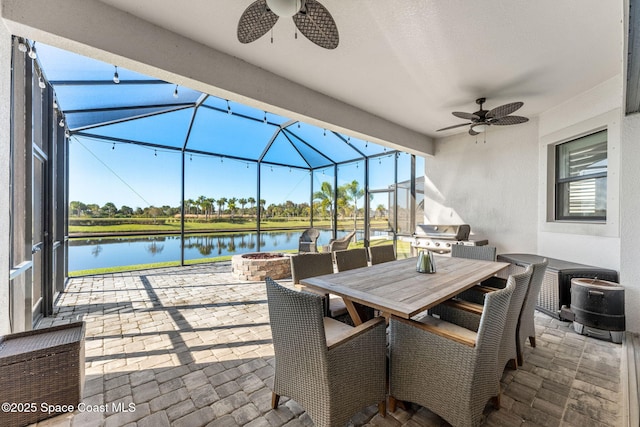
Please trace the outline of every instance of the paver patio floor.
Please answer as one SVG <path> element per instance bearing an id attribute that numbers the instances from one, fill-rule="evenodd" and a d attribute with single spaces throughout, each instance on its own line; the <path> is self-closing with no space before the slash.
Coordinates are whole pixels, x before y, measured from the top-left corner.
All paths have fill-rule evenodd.
<path id="1" fill-rule="evenodd" d="M 40 327 L 80 320 L 86 321 L 86 377 L 83 403 L 89 408 L 105 404 L 107 412 L 75 412 L 40 422 L 38 426 L 209 426 L 313 426 L 303 407 L 284 397 L 277 411 L 270 408 L 274 361 L 264 283 L 238 281 L 231 276 L 230 263 L 216 264 L 112 274 L 72 279 L 57 303 L 54 317 L 43 319 Z M 526 364 L 517 371 L 506 371 L 503 380 L 502 410 L 488 412 L 485 426 L 617 426 L 621 424 L 620 345 L 575 334 L 569 324 L 538 313 L 536 317 L 538 346 L 534 349 L 527 346 Z M 372 426 L 436 426 L 448 425 L 426 409 L 413 405 L 406 410 L 400 409 L 384 418 L 377 415 L 375 405 L 352 417 L 350 424 Z M 123 408 L 135 410 L 124 413 Z"/>

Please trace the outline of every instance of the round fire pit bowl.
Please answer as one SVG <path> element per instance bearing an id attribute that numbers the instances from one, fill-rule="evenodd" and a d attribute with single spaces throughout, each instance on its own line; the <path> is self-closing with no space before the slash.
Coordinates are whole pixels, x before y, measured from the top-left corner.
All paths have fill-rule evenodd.
<path id="1" fill-rule="evenodd" d="M 267 277 L 274 279 L 281 279 L 291 277 L 290 261 L 290 257 L 282 253 L 262 252 L 258 252 L 232 256 L 232 273 L 234 277 L 244 281 L 262 281 Z"/>
<path id="2" fill-rule="evenodd" d="M 617 283 L 603 280 L 584 278 L 572 278 L 571 283 L 571 310 L 574 314 L 573 325 L 576 332 L 580 334 L 593 336 L 602 339 L 610 339 L 615 343 L 621 343 L 625 327 L 625 311 L 624 288 Z"/>

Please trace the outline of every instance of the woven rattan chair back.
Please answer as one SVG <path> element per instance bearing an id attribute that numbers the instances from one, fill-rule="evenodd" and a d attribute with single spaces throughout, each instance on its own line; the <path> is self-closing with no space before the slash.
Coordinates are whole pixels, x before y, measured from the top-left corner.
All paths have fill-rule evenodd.
<path id="1" fill-rule="evenodd" d="M 384 415 L 385 386 L 386 334 L 385 321 L 371 321 L 369 327 L 354 334 L 340 343 L 327 344 L 324 324 L 340 323 L 332 319 L 323 319 L 322 297 L 308 293 L 299 292 L 286 288 L 267 278 L 266 283 L 268 305 L 275 357 L 275 372 L 272 399 L 272 407 L 276 410 L 280 396 L 286 396 L 294 400 L 304 408 L 316 427 L 344 426 L 355 413 L 372 404 L 379 404 Z"/>
<path id="2" fill-rule="evenodd" d="M 356 233 L 354 230 L 343 237 L 338 239 L 335 239 L 330 242 L 328 246 L 328 252 L 333 252 L 341 250 L 346 250 Z"/>
<path id="3" fill-rule="evenodd" d="M 309 228 L 303 232 L 299 240 L 299 252 L 303 253 L 305 252 L 309 252 L 313 253 L 317 252 L 317 241 L 320 234 L 318 230 L 314 228 Z"/>
<path id="4" fill-rule="evenodd" d="M 390 395 L 396 399 L 409 401 L 422 405 L 437 414 L 452 425 L 466 427 L 476 427 L 480 425 L 484 409 L 489 399 L 499 395 L 500 385 L 496 372 L 496 363 L 506 321 L 511 298 L 516 286 L 516 281 L 510 278 L 506 287 L 487 295 L 477 334 L 475 347 L 471 347 L 392 317 L 390 323 Z"/>
<path id="5" fill-rule="evenodd" d="M 451 257 L 473 259 L 477 260 L 496 261 L 496 247 L 492 246 L 468 246 L 460 244 L 456 244 L 451 246 Z"/>
<path id="6" fill-rule="evenodd" d="M 393 245 L 383 245 L 379 246 L 372 246 L 368 248 L 369 252 L 369 258 L 372 266 L 381 263 L 392 261 L 396 260 L 396 257 Z"/>
<path id="7" fill-rule="evenodd" d="M 345 271 L 357 268 L 366 267 L 368 266 L 367 255 L 367 250 L 364 248 L 356 248 L 358 249 L 346 250 L 334 252 L 335 261 L 338 272 Z"/>
<path id="8" fill-rule="evenodd" d="M 524 301 L 527 293 L 532 275 L 533 269 L 529 266 L 523 273 L 512 275 L 508 280 L 515 282 L 515 287 L 511 298 L 498 356 L 497 373 L 499 382 L 505 366 L 507 362 L 512 362 L 512 367 L 516 368 L 517 352 L 517 328 Z"/>
<path id="9" fill-rule="evenodd" d="M 266 285 L 269 315 L 276 363 L 275 369 L 274 390 L 280 395 L 300 397 L 300 385 L 293 381 L 297 372 L 302 372 L 315 378 L 325 378 L 327 374 L 327 352 L 326 341 L 323 323 L 324 312 L 322 296 L 309 293 L 300 292 L 286 288 L 267 278 Z M 325 390 L 315 390 L 315 393 L 329 393 Z M 309 401 L 297 401 L 304 407 Z M 324 384 L 321 379 L 318 384 Z M 308 399 L 302 395 L 303 400 Z"/>
<path id="10" fill-rule="evenodd" d="M 310 254 L 295 255 L 290 257 L 292 279 L 294 284 L 299 284 L 300 280 L 301 280 L 311 277 L 334 273 L 332 255 L 329 253 L 308 253 Z"/>
<path id="11" fill-rule="evenodd" d="M 532 264 L 533 271 L 527 293 L 525 297 L 519 319 L 516 336 L 517 340 L 516 345 L 518 365 L 522 365 L 524 361 L 524 357 L 523 350 L 526 339 L 529 338 L 531 346 L 535 348 L 535 334 L 534 313 L 537 300 L 546 271 L 548 262 L 545 258 L 541 263 Z"/>

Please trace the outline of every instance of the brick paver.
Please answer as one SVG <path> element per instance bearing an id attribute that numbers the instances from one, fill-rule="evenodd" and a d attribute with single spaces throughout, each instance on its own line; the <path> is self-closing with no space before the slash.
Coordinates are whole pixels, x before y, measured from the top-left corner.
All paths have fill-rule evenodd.
<path id="1" fill-rule="evenodd" d="M 86 378 L 83 403 L 91 407 L 105 407 L 104 411 L 67 414 L 39 423 L 43 426 L 135 425 L 142 426 L 311 426 L 312 422 L 301 406 L 284 396 L 277 411 L 270 408 L 274 361 L 264 283 L 242 282 L 232 277 L 230 263 L 217 264 L 122 273 L 71 279 L 55 310 L 55 316 L 42 320 L 40 327 L 80 320 L 86 321 Z M 570 325 L 537 313 L 537 348 L 527 345 L 525 364 L 516 371 L 506 370 L 503 379 L 502 409 L 488 411 L 484 426 L 617 426 L 621 423 L 620 345 L 575 334 Z M 374 405 L 352 417 L 350 425 L 379 426 L 438 426 L 447 424 L 425 408 L 410 404 L 407 410 L 400 409 L 383 419 Z"/>

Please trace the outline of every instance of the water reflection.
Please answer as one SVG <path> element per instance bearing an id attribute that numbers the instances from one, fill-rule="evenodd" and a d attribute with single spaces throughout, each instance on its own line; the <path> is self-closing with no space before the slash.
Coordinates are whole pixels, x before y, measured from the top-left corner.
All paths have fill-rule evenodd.
<path id="1" fill-rule="evenodd" d="M 157 236 L 92 238 L 69 239 L 69 271 L 72 271 L 160 262 L 177 261 L 181 260 L 181 240 L 179 235 Z M 220 234 L 200 234 L 186 235 L 184 242 L 184 257 L 186 261 L 199 259 L 232 255 L 257 251 L 259 246 L 261 251 L 270 251 L 297 250 L 299 236 L 302 231 L 278 231 L 276 232 L 261 232 L 259 242 L 255 232 Z M 318 246 L 328 243 L 331 236 L 331 231 L 323 230 L 320 234 Z"/>
<path id="2" fill-rule="evenodd" d="M 95 257 L 99 257 L 98 256 L 102 250 L 102 246 L 98 244 L 91 250 L 91 254 Z"/>
<path id="3" fill-rule="evenodd" d="M 146 248 L 147 252 L 154 256 L 161 253 L 164 249 L 164 245 L 158 245 L 157 242 L 153 242 L 146 246 Z"/>

